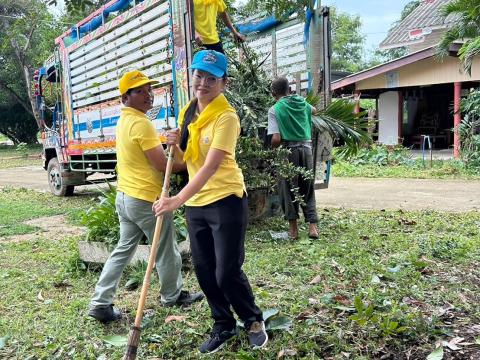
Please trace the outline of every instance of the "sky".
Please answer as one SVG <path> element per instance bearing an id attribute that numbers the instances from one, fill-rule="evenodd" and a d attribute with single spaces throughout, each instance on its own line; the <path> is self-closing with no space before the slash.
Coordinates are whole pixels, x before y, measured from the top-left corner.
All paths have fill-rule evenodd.
<path id="1" fill-rule="evenodd" d="M 405 6 L 411 0 L 397 0 L 393 1 L 389 0 L 321 0 L 322 6 L 335 6 L 341 12 L 347 13 L 351 15 L 359 15 L 362 21 L 362 34 L 365 35 L 365 49 L 368 51 L 378 47 L 379 43 L 385 38 L 392 23 L 400 19 L 401 12 Z M 236 3 L 241 4 L 245 0 L 237 0 Z"/>
<path id="2" fill-rule="evenodd" d="M 377 0 L 322 0 L 321 3 L 324 6 L 335 6 L 339 11 L 354 15 L 359 15 L 362 21 L 362 32 L 365 37 L 365 49 L 370 50 L 373 48 L 377 48 L 380 42 L 385 38 L 392 23 L 400 19 L 401 12 L 405 6 L 411 0 L 397 0 L 393 1 Z"/>

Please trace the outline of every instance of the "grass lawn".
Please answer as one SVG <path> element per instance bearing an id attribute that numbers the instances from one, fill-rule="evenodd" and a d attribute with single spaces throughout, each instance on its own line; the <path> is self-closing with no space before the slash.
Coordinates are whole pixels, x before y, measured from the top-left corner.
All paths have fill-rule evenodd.
<path id="1" fill-rule="evenodd" d="M 289 358 L 321 359 L 424 359 L 444 340 L 443 359 L 480 359 L 480 214 L 476 212 L 460 214 L 429 212 L 325 210 L 320 210 L 320 237 L 317 241 L 305 238 L 306 228 L 301 229 L 303 236 L 298 241 L 272 240 L 269 231 L 287 230 L 287 225 L 281 218 L 272 218 L 249 227 L 245 271 L 249 278 L 258 303 L 264 309 L 277 309 L 292 320 L 290 331 L 271 332 L 269 347 L 258 352 L 249 351 L 244 333 L 211 359 L 266 359 Z M 85 316 L 90 298 L 99 275 L 98 268 L 87 267 L 79 261 L 76 245 L 78 238 L 50 238 L 40 235 L 34 241 L 18 242 L 7 240 L 3 234 L 0 240 L 0 359 L 121 359 L 125 347 L 111 345 L 112 336 L 126 336 L 134 319 L 139 291 L 127 291 L 124 284 L 134 270 L 127 271 L 120 285 L 115 305 L 128 314 L 126 322 L 104 326 Z M 156 303 L 159 286 L 155 278 L 147 302 L 147 313 L 138 359 L 198 359 L 197 349 L 211 325 L 208 306 L 205 301 L 186 310 L 159 307 Z M 28 218 L 68 212 L 73 223 L 77 222 L 79 209 L 88 207 L 91 202 L 87 197 L 59 198 L 23 190 L 5 190 L 0 193 L 0 227 L 14 229 L 7 233 L 25 233 L 17 224 Z M 198 289 L 194 273 L 187 268 L 184 273 L 185 288 Z M 32 212 L 20 210 L 28 207 Z"/>
<path id="2" fill-rule="evenodd" d="M 43 162 L 41 158 L 42 148 L 42 144 L 37 144 L 35 145 L 30 145 L 24 148 L 18 148 L 12 145 L 0 145 L 0 169 L 11 168 L 15 167 L 28 166 L 42 166 Z"/>
<path id="3" fill-rule="evenodd" d="M 386 166 L 371 164 L 355 164 L 348 162 L 339 160 L 335 160 L 332 169 L 332 174 L 337 177 L 355 177 L 378 178 L 406 178 L 429 179 L 457 179 L 476 180 L 480 179 L 480 171 L 478 170 L 465 168 L 461 162 L 454 160 L 434 160 L 432 166 L 427 160 L 425 168 L 421 159 L 416 159 L 412 165 L 390 165 Z"/>

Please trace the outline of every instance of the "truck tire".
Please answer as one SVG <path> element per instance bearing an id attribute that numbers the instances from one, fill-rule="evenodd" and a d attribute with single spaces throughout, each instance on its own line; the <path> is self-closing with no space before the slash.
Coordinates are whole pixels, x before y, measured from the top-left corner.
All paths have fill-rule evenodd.
<path id="1" fill-rule="evenodd" d="M 69 196 L 73 195 L 74 189 L 74 185 L 65 185 L 62 178 L 61 173 L 61 166 L 56 157 L 49 160 L 47 171 L 47 175 L 50 189 L 52 193 L 56 196 Z"/>

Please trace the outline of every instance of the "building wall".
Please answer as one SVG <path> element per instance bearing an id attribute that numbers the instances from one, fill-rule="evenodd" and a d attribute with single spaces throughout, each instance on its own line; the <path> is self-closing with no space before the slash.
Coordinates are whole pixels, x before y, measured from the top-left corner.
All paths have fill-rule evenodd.
<path id="1" fill-rule="evenodd" d="M 437 61 L 433 57 L 419 61 L 388 73 L 381 74 L 376 76 L 356 83 L 356 90 L 383 89 L 413 86 L 417 86 L 470 81 L 480 81 L 480 58 L 475 59 L 472 68 L 472 72 L 471 77 L 461 71 L 461 65 L 459 59 L 454 57 L 449 56 L 442 61 Z"/>
<path id="2" fill-rule="evenodd" d="M 399 95 L 397 91 L 388 91 L 380 94 L 379 99 L 379 111 L 378 115 L 379 123 L 379 136 L 378 140 L 381 144 L 390 145 L 397 145 L 399 136 L 398 131 L 399 101 Z"/>
<path id="3" fill-rule="evenodd" d="M 419 51 L 438 44 L 441 40 L 445 32 L 445 29 L 441 28 L 443 29 L 437 29 L 433 30 L 431 34 L 427 35 L 422 42 L 413 43 L 413 44 L 408 46 L 408 52 L 411 53 Z"/>

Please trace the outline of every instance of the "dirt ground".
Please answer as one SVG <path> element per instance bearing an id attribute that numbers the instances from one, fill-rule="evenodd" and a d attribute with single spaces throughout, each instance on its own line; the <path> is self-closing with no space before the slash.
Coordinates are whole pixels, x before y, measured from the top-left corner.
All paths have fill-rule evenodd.
<path id="1" fill-rule="evenodd" d="M 316 190 L 316 198 L 319 207 L 341 207 L 355 209 L 393 209 L 416 210 L 430 209 L 442 211 L 451 211 L 460 212 L 480 209 L 480 181 L 452 180 L 395 179 L 338 178 L 333 177 L 330 182 L 329 189 Z M 0 169 L 0 188 L 7 186 L 14 187 L 23 187 L 48 192 L 48 187 L 46 171 L 39 167 L 32 166 L 9 169 Z M 93 190 L 95 185 L 78 187 L 75 191 L 84 193 Z"/>
<path id="2" fill-rule="evenodd" d="M 356 178 L 332 178 L 328 189 L 316 190 L 316 199 L 319 207 L 342 207 L 356 209 L 388 209 L 421 210 L 429 209 L 443 211 L 461 212 L 480 209 L 480 181 L 454 180 L 408 179 L 378 179 Z"/>
<path id="3" fill-rule="evenodd" d="M 4 242 L 7 243 L 28 241 L 36 239 L 40 236 L 52 239 L 60 239 L 69 236 L 83 235 L 86 230 L 85 228 L 76 226 L 68 225 L 64 215 L 57 215 L 55 216 L 51 216 L 38 218 L 27 221 L 23 223 L 39 228 L 36 232 L 20 235 L 16 235 L 0 238 L 0 243 Z"/>

